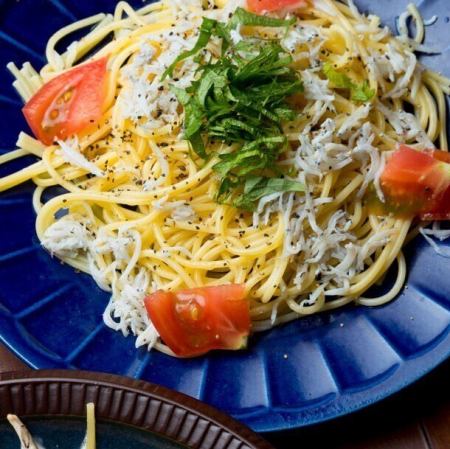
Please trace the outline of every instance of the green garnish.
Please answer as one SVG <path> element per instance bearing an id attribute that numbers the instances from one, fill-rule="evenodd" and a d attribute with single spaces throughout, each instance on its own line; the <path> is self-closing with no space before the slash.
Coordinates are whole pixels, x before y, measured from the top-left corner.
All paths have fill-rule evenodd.
<path id="1" fill-rule="evenodd" d="M 285 192 L 289 191 L 294 192 L 304 192 L 304 187 L 301 183 L 281 178 L 268 178 L 253 176 L 247 178 L 245 183 L 243 193 L 236 198 L 235 202 L 235 206 L 244 209 L 252 210 L 256 201 L 267 195 L 280 192 Z"/>
<path id="2" fill-rule="evenodd" d="M 228 28 L 235 29 L 238 25 L 247 26 L 252 26 L 275 27 L 281 27 L 293 25 L 297 21 L 294 17 L 287 20 L 259 15 L 250 12 L 244 9 L 239 7 L 235 11 L 228 24 Z"/>
<path id="3" fill-rule="evenodd" d="M 178 63 L 196 54 L 208 44 L 209 40 L 212 35 L 219 35 L 229 42 L 229 31 L 221 26 L 224 25 L 220 23 L 215 20 L 207 18 L 203 18 L 202 24 L 201 24 L 199 32 L 199 36 L 196 43 L 192 49 L 187 51 L 182 52 L 166 70 L 163 74 L 161 79 L 164 80 L 168 76 L 172 76 L 173 71 Z"/>
<path id="4" fill-rule="evenodd" d="M 368 83 L 369 82 L 365 81 L 361 84 L 356 84 L 346 75 L 342 73 L 335 70 L 330 63 L 325 63 L 323 67 L 323 71 L 328 80 L 332 83 L 332 87 L 337 88 L 349 89 L 351 93 L 351 99 L 356 102 L 368 102 L 373 98 L 375 94 L 375 90 L 370 88 Z"/>
<path id="5" fill-rule="evenodd" d="M 220 179 L 217 200 L 251 211 L 260 198 L 271 193 L 304 190 L 303 184 L 280 177 L 283 173 L 277 163 L 279 156 L 287 147 L 287 140 L 282 129 L 282 122 L 293 120 L 298 114 L 286 101 L 289 96 L 303 91 L 302 81 L 297 72 L 291 67 L 292 57 L 283 49 L 278 40 L 266 40 L 250 37 L 234 45 L 229 32 L 238 25 L 276 27 L 289 26 L 294 20 L 285 20 L 256 15 L 238 8 L 227 24 L 208 19 L 203 20 L 197 42 L 192 49 L 179 55 L 163 76 L 171 75 L 177 63 L 196 54 L 207 45 L 211 36 L 222 37 L 222 55 L 216 62 L 202 61 L 201 55 L 197 55 L 197 60 L 203 63 L 198 70 L 199 77 L 186 89 L 170 87 L 185 109 L 184 138 L 188 140 L 194 152 L 203 159 L 211 157 L 213 152 L 207 152 L 208 142 L 222 142 L 232 146 L 234 151 L 218 155 L 220 161 L 213 166 Z"/>
<path id="6" fill-rule="evenodd" d="M 287 27 L 295 23 L 295 18 L 287 20 L 280 19 L 257 15 L 249 12 L 242 8 L 237 8 L 227 25 L 209 18 L 204 18 L 200 27 L 199 36 L 196 43 L 193 48 L 180 54 L 162 75 L 162 80 L 172 75 L 174 69 L 178 63 L 196 54 L 207 45 L 211 36 L 217 36 L 223 39 L 222 46 L 222 50 L 224 53 L 232 41 L 230 35 L 230 31 L 236 28 L 240 25 L 245 26 L 283 27 Z"/>
<path id="7" fill-rule="evenodd" d="M 369 84 L 367 80 L 365 80 L 361 85 L 357 85 L 353 87 L 352 91 L 352 95 L 351 97 L 353 101 L 360 102 L 367 102 L 371 100 L 374 96 L 375 94 L 375 90 L 370 88 Z"/>

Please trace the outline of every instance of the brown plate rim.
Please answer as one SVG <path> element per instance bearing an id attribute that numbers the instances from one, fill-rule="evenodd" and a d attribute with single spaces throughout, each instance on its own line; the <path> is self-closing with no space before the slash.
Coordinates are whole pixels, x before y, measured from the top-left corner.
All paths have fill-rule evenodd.
<path id="1" fill-rule="evenodd" d="M 0 420 L 9 412 L 22 416 L 85 416 L 85 403 L 96 402 L 96 414 L 98 418 L 134 426 L 147 431 L 155 432 L 172 440 L 193 449 L 274 449 L 270 444 L 247 427 L 216 409 L 186 395 L 152 383 L 112 374 L 73 370 L 39 370 L 13 372 L 0 374 Z"/>

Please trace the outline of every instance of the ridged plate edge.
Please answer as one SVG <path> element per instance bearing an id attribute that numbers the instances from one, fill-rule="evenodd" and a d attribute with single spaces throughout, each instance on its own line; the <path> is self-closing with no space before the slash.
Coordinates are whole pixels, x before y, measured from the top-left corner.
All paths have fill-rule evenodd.
<path id="1" fill-rule="evenodd" d="M 207 405 L 185 395 L 151 383 L 114 375 L 81 371 L 52 370 L 0 374 L 0 420 L 10 412 L 21 416 L 85 416 L 85 403 L 95 401 L 97 418 L 114 421 L 157 433 L 193 449 L 273 449 L 271 445 L 246 427 L 226 415 Z"/>

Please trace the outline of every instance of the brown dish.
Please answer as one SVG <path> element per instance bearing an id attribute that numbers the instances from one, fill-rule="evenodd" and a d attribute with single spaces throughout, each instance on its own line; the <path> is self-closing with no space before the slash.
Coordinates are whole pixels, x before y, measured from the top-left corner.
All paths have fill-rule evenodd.
<path id="1" fill-rule="evenodd" d="M 85 403 L 95 402 L 97 419 L 133 426 L 143 430 L 156 433 L 188 448 L 203 449 L 273 449 L 271 445 L 246 427 L 215 409 L 187 396 L 157 385 L 114 375 L 79 371 L 51 370 L 36 371 L 0 374 L 0 420 L 10 413 L 24 417 L 47 416 L 85 416 Z"/>

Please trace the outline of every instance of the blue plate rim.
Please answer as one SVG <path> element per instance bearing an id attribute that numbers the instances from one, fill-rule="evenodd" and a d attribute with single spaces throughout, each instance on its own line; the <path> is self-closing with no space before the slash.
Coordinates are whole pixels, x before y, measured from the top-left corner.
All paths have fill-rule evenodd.
<path id="1" fill-rule="evenodd" d="M 346 404 L 337 410 L 331 409 L 323 414 L 316 414 L 306 420 L 300 417 L 296 420 L 290 416 L 288 421 L 282 416 L 284 411 L 277 411 L 276 408 L 270 408 L 271 412 L 260 413 L 256 412 L 245 413 L 233 415 L 233 418 L 243 422 L 256 432 L 272 432 L 295 429 L 326 422 L 330 420 L 351 414 L 375 404 L 397 393 L 418 381 L 450 358 L 450 332 L 443 335 L 440 341 L 436 342 L 431 350 L 424 349 L 422 357 L 402 361 L 400 368 L 396 367 L 393 373 L 385 382 L 376 385 L 369 389 L 363 389 L 359 391 L 346 393 L 350 398 L 354 395 L 369 396 L 369 398 L 362 398 L 350 405 Z M 68 368 L 63 361 L 57 362 L 42 354 L 37 361 L 35 350 L 25 341 L 19 350 L 0 334 L 0 341 L 22 361 L 35 370 L 42 371 L 64 370 Z M 433 359 L 424 369 L 418 368 L 412 372 L 409 364 L 413 363 L 419 366 L 423 364 L 423 356 Z M 128 377 L 138 382 L 153 383 L 144 379 Z M 89 372 L 69 367 L 70 372 Z M 296 408 L 290 408 L 290 412 L 284 412 L 291 415 L 296 413 Z M 0 323 L 4 323 L 5 319 L 0 310 Z M 371 390 L 379 390 L 381 386 L 382 392 L 374 395 Z M 182 393 L 177 393 L 199 402 L 198 400 Z M 103 374 L 120 377 L 125 377 L 104 372 Z M 171 390 L 162 384 L 163 389 Z M 315 407 L 320 406 L 320 404 L 314 404 Z M 2 376 L 0 373 L 0 381 Z"/>

